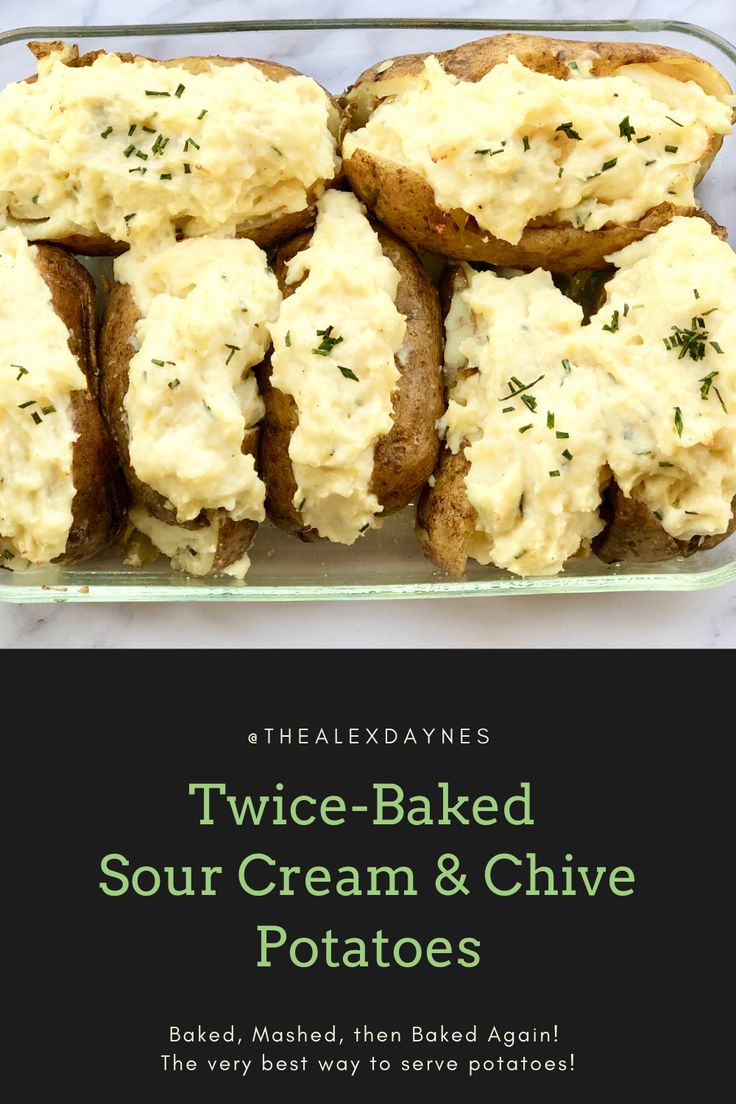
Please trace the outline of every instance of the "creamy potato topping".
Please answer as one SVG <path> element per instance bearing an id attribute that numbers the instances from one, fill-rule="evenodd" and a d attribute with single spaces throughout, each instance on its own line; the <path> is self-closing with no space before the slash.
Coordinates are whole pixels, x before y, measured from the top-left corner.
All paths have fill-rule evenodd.
<path id="1" fill-rule="evenodd" d="M 276 325 L 272 329 L 274 343 L 272 385 L 295 399 L 300 419 L 288 448 L 297 487 L 293 502 L 306 524 L 333 541 L 351 544 L 369 527 L 377 527 L 381 506 L 370 488 L 376 442 L 392 428 L 392 393 L 400 376 L 395 361 L 405 338 L 406 322 L 394 304 L 400 275 L 383 251 L 359 201 L 352 194 L 330 190 L 319 200 L 317 223 L 309 246 L 288 262 L 288 283 L 299 286 L 283 302 Z"/>
<path id="2" fill-rule="evenodd" d="M 69 332 L 54 310 L 50 291 L 35 264 L 37 252 L 15 228 L 0 229 L 0 564 L 17 571 L 52 560 L 64 553 L 72 523 L 72 505 L 75 495 L 72 470 L 74 444 L 78 436 L 72 423 L 71 393 L 87 389 L 86 379 L 68 345 Z"/>
<path id="3" fill-rule="evenodd" d="M 193 576 L 205 576 L 213 570 L 221 523 L 217 515 L 208 516 L 209 525 L 195 530 L 187 530 L 175 525 L 170 525 L 154 517 L 141 505 L 133 505 L 129 512 L 130 522 L 137 530 L 145 535 L 157 549 L 170 559 L 172 567 Z M 243 579 L 250 565 L 249 555 L 245 553 L 241 558 L 222 569 L 221 573 L 239 579 Z"/>

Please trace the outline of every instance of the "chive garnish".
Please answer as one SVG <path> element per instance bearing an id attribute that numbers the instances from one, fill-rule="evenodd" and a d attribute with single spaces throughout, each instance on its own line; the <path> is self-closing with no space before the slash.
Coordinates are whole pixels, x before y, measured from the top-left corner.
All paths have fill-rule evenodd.
<path id="1" fill-rule="evenodd" d="M 170 92 L 166 91 L 145 90 L 145 95 L 151 97 L 163 96 L 164 97 L 170 97 Z"/>
<path id="2" fill-rule="evenodd" d="M 369 527 L 369 523 L 365 523 L 359 530 L 361 534 L 365 532 Z"/>
<path id="3" fill-rule="evenodd" d="M 29 400 L 21 404 L 17 404 L 19 409 L 25 409 L 35 404 L 37 400 Z"/>
<path id="4" fill-rule="evenodd" d="M 616 166 L 617 162 L 617 158 L 613 158 L 603 163 L 601 170 L 603 172 L 608 170 Z"/>
<path id="5" fill-rule="evenodd" d="M 134 212 L 124 216 L 124 220 L 127 224 L 128 223 L 134 218 L 136 213 Z"/>
<path id="6" fill-rule="evenodd" d="M 507 406 L 509 407 L 505 407 L 502 409 L 502 413 L 513 412 L 515 408 L 512 406 Z"/>
<path id="7" fill-rule="evenodd" d="M 535 397 L 529 394 L 525 394 L 521 396 L 521 400 L 527 407 L 531 412 L 536 412 L 537 405 L 537 401 Z"/>
<path id="8" fill-rule="evenodd" d="M 684 127 L 684 124 L 681 123 L 676 120 L 672 117 L 668 115 L 665 116 L 665 117 L 679 127 Z"/>
<path id="9" fill-rule="evenodd" d="M 272 145 L 271 148 L 274 152 L 280 156 L 283 156 L 282 152 L 279 148 Z"/>
<path id="10" fill-rule="evenodd" d="M 291 340 L 290 331 L 287 331 L 286 335 L 285 336 L 285 346 L 290 348 L 291 344 Z"/>
<path id="11" fill-rule="evenodd" d="M 546 425 L 548 429 L 554 428 L 555 420 L 555 416 L 553 412 L 549 411 L 548 410 L 547 415 Z"/>
<path id="12" fill-rule="evenodd" d="M 647 135 L 645 136 L 637 139 L 637 144 L 642 144 L 650 140 L 651 139 L 651 135 Z"/>
<path id="13" fill-rule="evenodd" d="M 561 178 L 564 172 L 564 168 L 562 167 L 560 167 L 558 173 L 558 178 Z"/>
<path id="14" fill-rule="evenodd" d="M 200 146 L 193 138 L 189 137 L 185 141 L 183 149 L 186 153 L 190 145 L 192 145 L 195 149 L 199 150 Z"/>
<path id="15" fill-rule="evenodd" d="M 478 155 L 485 155 L 494 156 L 504 151 L 503 147 L 496 150 L 489 148 L 477 149 L 473 152 Z"/>
<path id="16" fill-rule="evenodd" d="M 631 143 L 632 137 L 636 132 L 635 128 L 630 125 L 629 115 L 623 118 L 619 124 L 620 137 L 626 137 L 627 142 Z"/>
<path id="17" fill-rule="evenodd" d="M 156 129 L 151 127 L 144 125 L 143 124 L 142 129 L 144 132 L 153 134 L 156 133 Z"/>
<path id="18" fill-rule="evenodd" d="M 630 308 L 629 307 L 628 303 L 624 303 L 623 313 L 623 317 L 627 317 Z"/>
<path id="19" fill-rule="evenodd" d="M 135 145 L 131 144 L 123 151 L 123 155 L 127 158 L 131 156 L 135 149 Z"/>
<path id="20" fill-rule="evenodd" d="M 602 327 L 603 330 L 613 333 L 617 332 L 619 328 L 619 310 L 614 310 L 612 315 L 611 322 Z"/>
<path id="21" fill-rule="evenodd" d="M 210 416 L 211 414 L 212 416 L 212 411 L 210 407 L 205 400 L 201 400 L 204 408 Z"/>
<path id="22" fill-rule="evenodd" d="M 359 382 L 359 377 L 350 369 L 342 365 L 338 365 L 339 370 L 344 377 L 350 379 L 354 381 Z"/>
<path id="23" fill-rule="evenodd" d="M 571 371 L 571 367 L 570 363 L 568 359 L 563 359 L 561 363 L 565 372 L 569 374 Z"/>
<path id="24" fill-rule="evenodd" d="M 669 145 L 665 145 L 664 149 L 665 149 L 666 152 L 673 153 L 677 153 L 679 147 L 677 146 Z"/>
<path id="25" fill-rule="evenodd" d="M 25 375 L 29 374 L 27 369 L 21 365 L 11 363 L 10 367 L 19 369 L 18 375 L 16 377 L 16 381 L 18 381 Z"/>
<path id="26" fill-rule="evenodd" d="M 160 179 L 163 180 L 171 180 L 172 178 L 172 174 L 170 173 L 164 173 L 160 174 Z"/>
<path id="27" fill-rule="evenodd" d="M 662 511 L 658 510 L 653 510 L 653 514 L 658 520 L 662 521 L 663 519 L 663 515 Z"/>
<path id="28" fill-rule="evenodd" d="M 529 384 L 524 384 L 514 376 L 507 383 L 511 393 L 502 397 L 497 401 L 506 401 L 517 396 L 523 391 L 527 391 L 545 378 L 544 375 L 540 375 L 539 377 Z"/>
<path id="29" fill-rule="evenodd" d="M 191 165 L 188 163 L 184 163 L 184 173 L 186 174 L 190 174 L 191 172 Z"/>
<path id="30" fill-rule="evenodd" d="M 561 455 L 568 461 L 572 460 L 573 456 L 568 449 L 565 449 L 562 453 Z"/>
<path id="31" fill-rule="evenodd" d="M 534 427 L 533 426 L 533 424 L 529 423 L 529 424 L 519 428 L 518 432 L 522 434 Z"/>
<path id="32" fill-rule="evenodd" d="M 49 406 L 42 407 L 42 415 L 49 415 L 56 412 L 56 408 L 52 405 L 47 405 Z"/>
<path id="33" fill-rule="evenodd" d="M 180 83 L 175 91 L 174 95 L 178 98 L 180 98 L 182 94 L 185 89 L 184 85 Z"/>
<path id="34" fill-rule="evenodd" d="M 560 477 L 560 471 L 558 470 L 551 470 L 553 471 L 549 471 L 549 476 L 552 477 Z"/>
<path id="35" fill-rule="evenodd" d="M 151 361 L 154 365 L 163 367 L 165 362 L 161 359 L 158 359 L 152 358 Z"/>
<path id="36" fill-rule="evenodd" d="M 684 426 L 681 411 L 682 410 L 678 406 L 674 408 L 674 425 L 680 438 L 682 435 Z"/>
<path id="37" fill-rule="evenodd" d="M 723 354 L 723 350 L 719 343 L 714 341 L 710 341 L 710 344 L 718 354 Z"/>
<path id="38" fill-rule="evenodd" d="M 35 411 L 31 412 L 31 416 L 36 426 L 37 425 L 41 424 L 42 419 L 40 415 Z"/>
<path id="39" fill-rule="evenodd" d="M 564 431 L 556 431 L 555 435 L 557 439 L 569 439 L 569 433 Z"/>
<path id="40" fill-rule="evenodd" d="M 701 297 L 697 288 L 694 288 L 693 291 L 695 299 L 699 299 Z"/>
<path id="41" fill-rule="evenodd" d="M 664 461 L 660 461 L 658 465 L 661 468 L 671 468 L 675 466 L 670 462 Z"/>
<path id="42" fill-rule="evenodd" d="M 296 507 L 296 512 L 301 512 L 305 504 L 305 499 L 304 497 Z"/>
<path id="43" fill-rule="evenodd" d="M 198 120 L 202 120 L 207 112 L 208 109 L 203 109 L 197 117 Z"/>
<path id="44" fill-rule="evenodd" d="M 645 162 L 645 167 L 647 167 L 656 163 L 656 159 L 652 159 Z"/>
<path id="45" fill-rule="evenodd" d="M 170 380 L 167 385 L 169 389 L 174 390 L 180 386 L 180 380 L 177 378 L 173 378 L 175 379 Z"/>
<path id="46" fill-rule="evenodd" d="M 524 136 L 522 139 L 524 152 L 528 152 L 530 149 L 530 144 L 528 136 Z"/>
<path id="47" fill-rule="evenodd" d="M 138 166 L 128 170 L 129 174 L 134 173 L 141 173 L 141 176 L 147 172 L 147 168 L 142 166 Z"/>
<path id="48" fill-rule="evenodd" d="M 228 365 L 234 355 L 234 351 L 240 351 L 240 347 L 229 343 L 225 343 L 225 347 L 230 350 L 226 359 L 225 364 Z"/>
<path id="49" fill-rule="evenodd" d="M 101 138 L 107 139 L 113 130 L 112 126 L 108 126 L 107 128 L 100 133 Z"/>
<path id="50" fill-rule="evenodd" d="M 128 136 L 132 136 L 136 129 L 137 124 L 132 124 L 129 128 L 128 132 Z"/>
<path id="51" fill-rule="evenodd" d="M 0 553 L 5 560 L 8 561 L 14 558 L 14 554 L 7 548 L 3 548 L 1 553 Z"/>
<path id="52" fill-rule="evenodd" d="M 141 151 L 137 151 L 136 153 L 136 157 L 142 160 L 147 160 L 149 155 Z"/>
<path id="53" fill-rule="evenodd" d="M 700 391 L 701 398 L 704 400 L 708 399 L 711 387 L 714 379 L 719 373 L 716 371 L 712 371 L 698 381 L 702 384 Z"/>
<path id="54" fill-rule="evenodd" d="M 321 337 L 321 342 L 316 348 L 312 349 L 312 353 L 323 356 L 327 356 L 335 346 L 343 341 L 342 337 L 332 338 L 333 325 L 329 325 L 325 330 L 317 330 L 317 335 Z"/>
<path id="55" fill-rule="evenodd" d="M 555 132 L 563 132 L 570 140 L 581 140 L 581 136 L 573 128 L 573 122 L 569 122 L 560 125 L 555 128 Z"/>

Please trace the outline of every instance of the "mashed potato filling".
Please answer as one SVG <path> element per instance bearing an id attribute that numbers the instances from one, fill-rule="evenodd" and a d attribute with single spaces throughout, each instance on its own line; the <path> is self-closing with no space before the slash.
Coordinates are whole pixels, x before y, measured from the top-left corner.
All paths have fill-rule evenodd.
<path id="1" fill-rule="evenodd" d="M 86 378 L 69 348 L 67 327 L 53 309 L 51 292 L 35 265 L 36 251 L 15 228 L 0 231 L 0 564 L 15 570 L 53 560 L 64 553 L 72 523 L 72 505 L 75 494 L 72 471 L 74 444 L 78 435 L 74 428 L 71 405 L 71 392 L 87 390 Z"/>
<path id="2" fill-rule="evenodd" d="M 7 224 L 18 224 L 27 236 L 59 239 L 71 234 L 105 233 L 117 241 L 146 241 L 172 235 L 175 227 L 190 236 L 219 232 L 229 233 L 308 206 L 308 193 L 334 177 L 338 164 L 333 133 L 335 108 L 322 88 L 307 76 L 290 76 L 276 82 L 248 63 L 224 66 L 200 58 L 196 74 L 177 64 L 165 65 L 138 58 L 126 63 L 113 54 L 101 55 L 89 66 L 70 66 L 71 48 L 61 46 L 39 61 L 37 81 L 12 83 L 0 92 L 0 218 Z"/>
<path id="3" fill-rule="evenodd" d="M 470 466 L 465 479 L 468 498 L 478 514 L 469 554 L 483 564 L 492 563 L 520 575 L 556 573 L 603 528 L 598 515 L 601 488 L 612 473 L 625 495 L 642 500 L 669 534 L 684 539 L 726 532 L 736 489 L 736 254 L 698 218 L 677 218 L 656 233 L 608 258 L 619 269 L 607 286 L 607 301 L 587 326 L 581 328 L 582 310 L 555 288 L 548 273 L 540 271 L 507 279 L 463 266 L 469 287 L 455 295 L 447 320 L 446 371 L 452 384 L 448 409 L 440 424 L 452 453 L 463 449 Z"/>
<path id="4" fill-rule="evenodd" d="M 193 520 L 202 510 L 223 508 L 233 520 L 264 520 L 265 487 L 255 471 L 254 456 L 242 454 L 241 447 L 246 431 L 260 422 L 264 409 L 252 367 L 262 360 L 270 344 L 269 326 L 278 314 L 280 294 L 264 253 L 249 239 L 197 239 L 180 242 L 156 253 L 140 255 L 135 248 L 115 261 L 116 279 L 128 284 L 141 314 L 133 336 L 136 349 L 129 366 L 129 387 L 123 403 L 128 418 L 130 461 L 136 475 L 170 501 L 180 521 Z"/>
<path id="5" fill-rule="evenodd" d="M 319 202 L 317 223 L 309 246 L 289 261 L 287 282 L 299 286 L 283 302 L 277 324 L 273 326 L 272 385 L 295 399 L 300 421 L 290 440 L 289 454 L 297 487 L 293 502 L 306 524 L 331 540 L 351 545 L 363 531 L 380 523 L 375 516 L 382 508 L 370 489 L 376 441 L 392 429 L 392 393 L 400 376 L 395 361 L 404 341 L 407 323 L 394 304 L 400 275 L 383 250 L 365 215 L 365 208 L 349 193 L 328 191 Z"/>
<path id="6" fill-rule="evenodd" d="M 606 426 L 608 462 L 623 493 L 644 502 L 669 534 L 680 539 L 724 533 L 731 518 L 731 502 L 736 492 L 736 253 L 712 234 L 705 220 L 677 218 L 654 234 L 606 258 L 620 270 L 606 286 L 607 301 L 585 330 L 600 369 L 599 379 Z"/>
<path id="7" fill-rule="evenodd" d="M 194 576 L 206 576 L 213 570 L 221 523 L 216 515 L 209 518 L 210 525 L 194 530 L 188 530 L 174 525 L 170 525 L 154 517 L 143 506 L 135 505 L 130 508 L 129 517 L 131 524 L 148 538 L 154 546 L 168 558 L 175 569 Z M 238 579 L 243 579 L 250 565 L 249 555 L 245 553 L 240 559 L 221 569 L 222 573 Z"/>
<path id="8" fill-rule="evenodd" d="M 447 322 L 447 366 L 457 377 L 441 427 L 453 452 L 463 448 L 470 465 L 466 478 L 467 497 L 478 513 L 476 529 L 469 543 L 469 555 L 483 564 L 492 563 L 519 575 L 559 573 L 566 559 L 587 548 L 603 526 L 598 514 L 605 461 L 605 435 L 602 428 L 597 374 L 580 342 L 582 309 L 556 289 L 548 272 L 540 271 L 510 279 L 464 267 L 470 287 L 455 297 Z"/>
<path id="9" fill-rule="evenodd" d="M 580 61 L 564 81 L 528 68 L 512 55 L 476 82 L 462 81 L 445 72 L 435 56 L 427 58 L 420 76 L 403 79 L 397 93 L 379 104 L 364 127 L 346 136 L 342 149 L 347 159 L 358 149 L 414 170 L 431 186 L 439 208 L 467 212 L 496 237 L 516 244 L 530 221 L 541 218 L 546 225 L 566 222 L 592 232 L 608 223 L 629 224 L 662 202 L 692 207 L 698 169 L 715 136 L 731 131 L 733 97 L 725 91 L 719 96 L 707 93 L 696 83 L 644 65 L 623 66 L 610 77 L 591 77 L 591 62 Z"/>

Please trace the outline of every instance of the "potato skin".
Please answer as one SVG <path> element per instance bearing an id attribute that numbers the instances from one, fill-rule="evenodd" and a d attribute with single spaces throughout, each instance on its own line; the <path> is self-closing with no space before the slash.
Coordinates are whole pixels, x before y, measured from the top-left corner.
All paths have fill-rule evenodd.
<path id="1" fill-rule="evenodd" d="M 498 265 L 571 273 L 583 268 L 606 268 L 605 256 L 654 232 L 677 215 L 693 216 L 698 210 L 661 203 L 647 212 L 636 222 L 626 226 L 611 225 L 594 232 L 563 224 L 548 227 L 529 224 L 516 246 L 497 238 L 470 217 L 459 222 L 436 205 L 431 187 L 418 173 L 358 149 L 343 165 L 352 188 L 377 217 L 411 245 L 459 260 L 476 260 Z M 697 72 L 704 85 L 715 91 L 727 91 L 729 87 L 719 72 L 703 60 L 682 51 L 656 45 L 619 42 L 590 43 L 520 34 L 504 34 L 476 41 L 436 55 L 445 70 L 463 80 L 475 82 L 513 53 L 531 69 L 563 79 L 569 74 L 568 63 L 592 48 L 599 54 L 591 69 L 596 76 L 607 76 L 622 64 L 645 63 L 667 64 L 668 71 Z M 342 131 L 362 125 L 380 100 L 380 83 L 420 72 L 427 53 L 396 58 L 388 69 L 385 61 L 366 70 L 343 96 L 346 116 Z M 701 178 L 721 145 L 721 137 L 714 138 L 701 167 Z M 361 93 L 369 84 L 377 87 Z"/>
<path id="2" fill-rule="evenodd" d="M 109 297 L 100 337 L 100 353 L 101 371 L 100 394 L 103 411 L 115 444 L 132 502 L 142 506 L 153 516 L 166 523 L 188 531 L 208 527 L 210 522 L 205 511 L 191 521 L 177 522 L 175 511 L 163 496 L 138 477 L 130 464 L 128 424 L 124 404 L 129 382 L 129 366 L 134 350 L 129 340 L 141 315 L 129 287 L 123 284 L 115 284 Z M 212 571 L 220 571 L 242 557 L 248 549 L 257 529 L 257 522 L 247 519 L 233 522 L 224 511 L 214 511 L 221 520 Z M 256 455 L 258 428 L 246 430 L 241 449 L 244 454 Z"/>
<path id="3" fill-rule="evenodd" d="M 442 333 L 440 310 L 436 292 L 420 261 L 407 246 L 379 225 L 372 224 L 384 253 L 393 263 L 400 275 L 395 307 L 405 316 L 407 328 L 403 347 L 405 363 L 395 360 L 400 377 L 392 397 L 393 427 L 375 446 L 373 471 L 369 489 L 383 507 L 381 518 L 406 506 L 419 492 L 435 465 L 439 446 L 436 423 L 443 410 L 441 373 Z M 318 539 L 317 531 L 306 527 L 292 503 L 297 488 L 288 451 L 291 437 L 298 424 L 298 411 L 294 399 L 271 385 L 270 357 L 262 366 L 258 376 L 266 409 L 261 431 L 259 450 L 261 472 L 266 484 L 266 511 L 274 524 L 307 540 Z M 298 285 L 286 285 L 287 262 L 310 243 L 311 234 L 304 234 L 281 247 L 276 254 L 274 270 L 284 298 L 293 293 Z"/>
<path id="4" fill-rule="evenodd" d="M 701 538 L 697 536 L 687 540 L 672 537 L 661 525 L 644 503 L 636 499 L 626 497 L 613 480 L 607 490 L 601 513 L 607 523 L 606 527 L 593 541 L 593 551 L 604 563 L 655 563 L 679 557 L 689 557 L 701 549 L 709 549 L 715 547 L 736 531 L 736 497 L 732 502 L 732 519 L 726 533 Z"/>
<path id="5" fill-rule="evenodd" d="M 316 201 L 320 196 L 313 188 L 308 194 L 308 205 L 302 210 L 277 217 L 262 225 L 236 236 L 251 238 L 261 249 L 277 244 L 312 226 L 316 218 Z M 248 58 L 232 58 L 219 56 L 205 57 L 187 57 L 164 60 L 145 58 L 163 66 L 182 66 L 194 74 L 203 70 L 211 62 L 224 66 L 248 63 L 261 71 L 271 80 L 280 81 L 289 76 L 303 75 L 297 70 L 273 61 Z M 41 237 L 33 241 L 44 241 L 62 246 L 75 253 L 93 256 L 116 256 L 128 250 L 127 242 L 117 242 L 105 234 L 72 234 L 58 241 Z M 90 66 L 98 57 L 106 54 L 104 50 L 92 51 L 79 57 L 77 46 L 68 65 L 75 67 Z M 29 47 L 36 57 L 40 59 L 61 46 L 61 42 L 30 42 Z M 138 55 L 118 51 L 117 56 L 127 62 L 133 62 Z M 336 110 L 336 130 L 340 121 L 340 110 L 331 94 L 330 99 Z M 335 180 L 326 182 L 327 188 L 340 179 L 341 174 Z M 37 79 L 35 75 L 26 79 L 31 83 Z"/>
<path id="6" fill-rule="evenodd" d="M 121 527 L 126 501 L 125 488 L 112 444 L 97 406 L 97 357 L 96 353 L 97 315 L 94 282 L 82 265 L 62 249 L 39 244 L 35 260 L 36 266 L 51 293 L 53 308 L 69 331 L 69 348 L 87 378 L 88 390 L 72 392 L 71 409 L 73 426 L 78 435 L 73 447 L 72 478 L 76 492 L 72 504 L 72 523 L 64 553 L 52 562 L 69 565 L 94 555 L 112 542 Z"/>

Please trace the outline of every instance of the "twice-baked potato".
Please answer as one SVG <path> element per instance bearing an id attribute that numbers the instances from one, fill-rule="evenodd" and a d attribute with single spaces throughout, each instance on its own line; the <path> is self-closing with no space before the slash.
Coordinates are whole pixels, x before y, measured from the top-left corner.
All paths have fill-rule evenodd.
<path id="1" fill-rule="evenodd" d="M 319 536 L 348 544 L 414 499 L 434 467 L 439 445 L 436 424 L 442 410 L 441 355 L 441 322 L 436 290 L 416 256 L 390 233 L 367 219 L 364 208 L 352 194 L 333 190 L 320 199 L 315 230 L 281 246 L 276 255 L 275 272 L 284 297 L 277 324 L 272 327 L 274 350 L 260 371 L 265 410 L 259 445 L 261 471 L 266 484 L 266 510 L 274 524 L 307 540 Z"/>
<path id="2" fill-rule="evenodd" d="M 68 565 L 91 556 L 111 543 L 120 525 L 125 505 L 124 488 L 115 455 L 96 404 L 97 374 L 96 342 L 97 320 L 94 284 L 86 270 L 66 252 L 48 245 L 30 246 L 17 229 L 0 230 L 0 339 L 4 348 L 0 364 L 0 565 L 17 571 L 49 562 Z"/>
<path id="3" fill-rule="evenodd" d="M 278 62 L 224 57 L 188 57 L 162 61 L 99 50 L 79 57 L 77 48 L 54 42 L 29 44 L 38 59 L 38 76 L 7 86 L 0 94 L 0 176 L 4 182 L 0 220 L 20 228 L 30 239 L 52 241 L 84 254 L 118 254 L 136 239 L 141 244 L 209 233 L 245 235 L 264 247 L 301 231 L 314 222 L 314 202 L 340 171 L 336 149 L 340 112 L 331 96 L 313 80 Z"/>
<path id="4" fill-rule="evenodd" d="M 694 184 L 703 176 L 733 122 L 733 94 L 725 78 L 709 63 L 689 53 L 653 44 L 566 41 L 522 34 L 502 34 L 434 55 L 410 55 L 379 63 L 363 73 L 344 96 L 346 116 L 342 146 L 344 169 L 354 191 L 380 220 L 411 245 L 459 259 L 564 272 L 604 267 L 605 256 L 651 233 L 677 215 L 695 214 Z"/>
<path id="5" fill-rule="evenodd" d="M 427 555 L 446 572 L 463 575 L 469 557 L 524 575 L 556 573 L 570 557 L 595 551 L 603 560 L 651 562 L 711 547 L 733 532 L 736 489 L 736 256 L 703 219 L 677 218 L 651 236 L 607 258 L 618 270 L 605 287 L 606 300 L 585 327 L 581 308 L 561 294 L 542 270 L 508 279 L 462 266 L 447 275 L 446 362 L 450 401 L 442 422 L 447 437 L 437 470 L 417 505 L 417 533 Z"/>
<path id="6" fill-rule="evenodd" d="M 247 552 L 258 524 L 264 517 L 264 487 L 255 466 L 258 427 L 264 409 L 253 368 L 264 356 L 270 344 L 269 328 L 278 313 L 280 294 L 264 253 L 248 239 L 215 239 L 192 238 L 150 255 L 139 255 L 134 247 L 115 262 L 116 280 L 105 314 L 100 345 L 103 408 L 119 452 L 131 496 L 130 522 L 180 569 L 196 576 L 220 572 L 242 578 L 249 565 Z"/>

